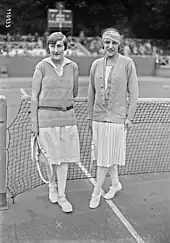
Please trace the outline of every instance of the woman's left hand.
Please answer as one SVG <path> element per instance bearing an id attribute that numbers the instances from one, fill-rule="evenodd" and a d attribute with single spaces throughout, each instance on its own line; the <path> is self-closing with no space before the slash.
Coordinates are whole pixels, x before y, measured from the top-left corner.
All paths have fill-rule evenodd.
<path id="1" fill-rule="evenodd" d="M 125 125 L 126 129 L 130 129 L 132 126 L 132 121 L 128 119 L 125 120 Z"/>

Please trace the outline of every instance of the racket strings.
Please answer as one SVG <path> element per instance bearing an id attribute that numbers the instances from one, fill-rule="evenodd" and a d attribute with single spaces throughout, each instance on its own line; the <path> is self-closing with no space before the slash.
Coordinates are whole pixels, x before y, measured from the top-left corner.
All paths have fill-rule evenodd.
<path id="1" fill-rule="evenodd" d="M 51 164 L 50 163 L 50 159 L 47 152 L 44 149 L 41 145 L 41 144 L 38 138 L 37 137 L 33 139 L 36 144 L 36 151 L 35 158 L 38 172 L 41 179 L 44 183 L 48 184 L 52 181 L 53 177 L 53 168 Z"/>

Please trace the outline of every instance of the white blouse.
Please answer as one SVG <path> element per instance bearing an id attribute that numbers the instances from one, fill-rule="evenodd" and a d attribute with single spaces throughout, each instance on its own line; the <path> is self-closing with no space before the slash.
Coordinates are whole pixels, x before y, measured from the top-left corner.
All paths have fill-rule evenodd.
<path id="1" fill-rule="evenodd" d="M 105 79 L 105 90 L 107 87 L 107 83 L 108 79 L 112 66 L 106 66 Z"/>

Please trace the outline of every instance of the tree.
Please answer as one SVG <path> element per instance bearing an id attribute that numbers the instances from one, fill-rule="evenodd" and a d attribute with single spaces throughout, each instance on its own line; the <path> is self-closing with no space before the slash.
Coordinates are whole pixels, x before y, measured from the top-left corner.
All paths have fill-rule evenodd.
<path id="1" fill-rule="evenodd" d="M 132 28 L 134 33 L 139 37 L 160 38 L 168 38 L 167 31 L 170 27 L 169 15 L 170 7 L 170 2 L 167 0 L 150 0 L 146 1 L 140 1 L 142 2 L 142 6 L 141 11 L 136 11 L 133 16 L 134 16 L 132 20 Z"/>
<path id="2" fill-rule="evenodd" d="M 74 35 L 78 35 L 81 30 L 85 29 L 88 35 L 99 35 L 102 29 L 112 26 L 119 29 L 123 33 L 124 29 L 131 29 L 134 36 L 141 37 L 168 38 L 170 34 L 170 0 L 104 0 L 106 1 L 98 0 L 65 0 L 65 5 L 67 9 L 71 9 L 73 11 L 74 31 Z M 12 8 L 12 15 L 13 27 L 12 31 L 14 32 L 18 31 L 25 34 L 30 33 L 39 32 L 39 34 L 43 34 L 47 27 L 47 12 L 48 8 L 55 8 L 56 0 L 4 0 L 4 6 Z"/>

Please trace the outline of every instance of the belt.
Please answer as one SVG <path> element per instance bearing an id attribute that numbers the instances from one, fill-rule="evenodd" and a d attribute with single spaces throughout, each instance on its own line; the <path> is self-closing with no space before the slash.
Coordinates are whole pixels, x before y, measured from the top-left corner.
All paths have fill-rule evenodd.
<path id="1" fill-rule="evenodd" d="M 47 110 L 50 109 L 60 111 L 64 111 L 62 112 L 67 111 L 69 111 L 67 110 L 73 109 L 73 105 L 72 105 L 68 107 L 56 107 L 42 106 L 38 107 L 38 109 L 43 109 Z"/>

